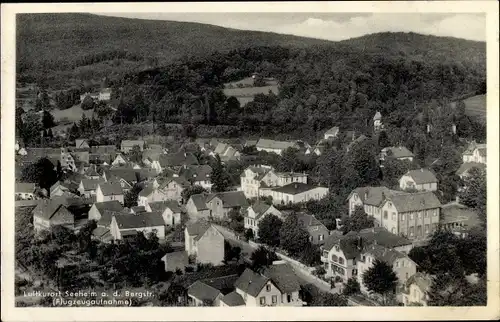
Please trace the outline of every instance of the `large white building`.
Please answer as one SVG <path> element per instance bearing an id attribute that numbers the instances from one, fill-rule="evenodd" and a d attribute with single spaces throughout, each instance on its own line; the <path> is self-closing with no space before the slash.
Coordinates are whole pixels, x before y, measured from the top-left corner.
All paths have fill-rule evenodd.
<path id="1" fill-rule="evenodd" d="M 259 190 L 260 196 L 265 197 L 272 197 L 272 201 L 274 205 L 283 204 L 290 204 L 306 202 L 310 200 L 320 200 L 327 196 L 329 192 L 329 189 L 325 187 L 311 185 L 306 183 L 297 182 L 291 183 L 284 186 L 273 188 L 265 188 Z"/>

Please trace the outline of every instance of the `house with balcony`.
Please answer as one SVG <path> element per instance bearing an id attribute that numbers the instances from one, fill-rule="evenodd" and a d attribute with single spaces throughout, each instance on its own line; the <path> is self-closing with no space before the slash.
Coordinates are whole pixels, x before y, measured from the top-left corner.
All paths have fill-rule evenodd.
<path id="1" fill-rule="evenodd" d="M 437 191 L 438 187 L 438 180 L 432 171 L 422 168 L 417 170 L 410 170 L 402 176 L 399 180 L 399 185 L 401 190 L 406 190 L 429 191 Z"/>
<path id="2" fill-rule="evenodd" d="M 204 263 L 202 264 L 210 263 L 216 266 L 223 264 L 224 256 L 224 237 L 214 226 L 207 222 L 202 221 L 198 221 L 187 225 L 184 231 L 185 241 L 185 250 L 188 255 L 195 257 L 196 263 Z"/>

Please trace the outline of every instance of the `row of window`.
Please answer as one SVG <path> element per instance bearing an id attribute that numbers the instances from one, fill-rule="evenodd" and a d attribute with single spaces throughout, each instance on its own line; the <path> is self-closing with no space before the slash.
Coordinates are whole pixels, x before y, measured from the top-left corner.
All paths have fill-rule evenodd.
<path id="1" fill-rule="evenodd" d="M 388 211 L 386 210 L 384 210 L 383 214 L 383 218 L 386 219 L 388 219 Z M 430 216 L 429 212 L 431 211 L 424 211 L 423 214 L 425 218 L 428 218 Z M 409 220 L 413 220 L 415 219 L 415 215 L 414 213 L 410 213 L 409 216 Z M 392 220 L 395 221 L 397 217 L 397 214 L 394 212 L 391 213 L 392 217 Z M 405 221 L 407 215 L 405 214 L 401 214 L 401 221 Z M 438 211 L 433 209 L 432 214 L 435 218 L 438 214 Z M 418 212 L 417 216 L 419 220 L 420 219 L 422 218 L 422 212 Z"/>
<path id="2" fill-rule="evenodd" d="M 331 259 L 333 262 L 337 262 L 342 265 L 344 265 L 345 261 L 344 258 L 340 257 L 338 257 L 334 254 L 332 254 Z M 339 251 L 339 247 L 337 246 L 336 245 L 336 250 Z"/>

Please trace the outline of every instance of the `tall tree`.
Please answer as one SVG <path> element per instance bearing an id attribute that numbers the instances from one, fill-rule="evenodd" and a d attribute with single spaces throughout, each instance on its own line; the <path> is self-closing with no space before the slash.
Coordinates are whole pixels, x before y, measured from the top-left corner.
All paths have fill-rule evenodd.
<path id="1" fill-rule="evenodd" d="M 49 159 L 45 158 L 40 158 L 36 163 L 27 165 L 26 167 L 22 169 L 20 180 L 26 182 L 36 183 L 42 188 L 49 190 L 52 185 L 57 181 L 57 173 L 54 169 L 54 165 Z"/>
<path id="2" fill-rule="evenodd" d="M 275 261 L 279 259 L 275 252 L 272 251 L 263 246 L 260 246 L 251 254 L 250 259 L 252 262 L 252 268 L 254 271 L 258 271 L 262 269 L 271 265 L 272 265 L 273 261 Z"/>
<path id="3" fill-rule="evenodd" d="M 198 185 L 194 185 L 183 189 L 182 193 L 181 191 L 181 196 L 184 202 L 187 202 L 192 195 L 204 193 L 208 193 L 208 191 L 204 188 Z"/>
<path id="4" fill-rule="evenodd" d="M 137 205 L 138 196 L 142 188 L 139 184 L 135 184 L 129 191 L 125 193 L 124 200 L 124 206 L 129 208 Z"/>
<path id="5" fill-rule="evenodd" d="M 220 155 L 216 155 L 216 159 L 213 167 L 212 168 L 212 172 L 210 177 L 213 185 L 212 186 L 212 190 L 215 192 L 222 192 L 226 191 L 229 185 L 229 178 L 227 174 L 226 170 L 219 156 Z"/>
<path id="6" fill-rule="evenodd" d="M 366 271 L 364 273 L 362 277 L 363 279 L 363 283 L 367 288 L 371 292 L 376 293 L 382 296 L 383 303 L 386 304 L 389 296 L 391 296 L 395 293 L 397 284 L 398 282 L 398 278 L 392 267 L 383 261 L 376 259 L 373 265 Z"/>
<path id="7" fill-rule="evenodd" d="M 434 278 L 430 289 L 428 293 L 429 297 L 428 304 L 430 306 L 482 306 L 486 305 L 486 284 L 484 280 L 480 280 L 478 284 L 472 285 L 462 276 L 457 276 L 443 273 L 438 275 Z"/>
<path id="8" fill-rule="evenodd" d="M 258 236 L 260 241 L 270 246 L 279 246 L 280 242 L 280 231 L 283 223 L 281 219 L 274 215 L 271 214 L 264 217 L 258 224 Z"/>
<path id="9" fill-rule="evenodd" d="M 353 213 L 350 217 L 346 217 L 343 221 L 342 231 L 346 234 L 351 231 L 359 231 L 363 229 L 368 228 L 374 227 L 374 218 L 367 215 L 364 210 L 362 206 L 356 206 L 356 207 Z"/>
<path id="10" fill-rule="evenodd" d="M 286 218 L 281 227 L 280 232 L 280 245 L 293 256 L 301 255 L 301 253 L 309 243 L 309 235 L 299 223 L 297 214 L 291 212 Z"/>
<path id="11" fill-rule="evenodd" d="M 130 160 L 135 163 L 140 164 L 142 163 L 142 158 L 143 154 L 139 145 L 134 145 L 131 150 L 129 156 Z"/>

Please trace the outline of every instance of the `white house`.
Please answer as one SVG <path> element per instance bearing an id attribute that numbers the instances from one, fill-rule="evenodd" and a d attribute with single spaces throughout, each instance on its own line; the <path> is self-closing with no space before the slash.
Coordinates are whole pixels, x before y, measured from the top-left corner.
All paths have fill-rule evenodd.
<path id="1" fill-rule="evenodd" d="M 465 152 L 462 155 L 464 164 L 465 163 L 472 162 L 485 164 L 486 166 L 487 145 L 485 144 L 478 144 L 474 141 L 469 144 L 469 145 Z"/>
<path id="2" fill-rule="evenodd" d="M 325 187 L 317 186 L 299 182 L 294 182 L 281 187 L 261 189 L 259 192 L 261 197 L 265 197 L 269 196 L 272 197 L 273 204 L 285 204 L 306 202 L 310 200 L 320 200 L 327 196 L 329 192 L 329 189 Z"/>
<path id="3" fill-rule="evenodd" d="M 415 305 L 420 306 L 428 306 L 429 295 L 428 295 L 433 282 L 433 277 L 430 275 L 418 272 L 410 277 L 407 281 L 405 285 L 405 289 L 403 293 L 402 292 L 403 304 L 406 306 L 411 306 Z"/>
<path id="4" fill-rule="evenodd" d="M 282 215 L 280 211 L 273 206 L 262 202 L 257 202 L 249 207 L 244 217 L 244 229 L 252 229 L 255 238 L 258 238 L 258 223 L 268 215 L 274 215 L 281 219 L 282 219 Z"/>
<path id="5" fill-rule="evenodd" d="M 278 141 L 266 139 L 259 139 L 256 145 L 257 152 L 258 151 L 264 151 L 277 154 L 280 155 L 286 150 L 289 148 L 294 148 L 299 149 L 299 147 L 296 142 L 282 141 Z"/>
<path id="6" fill-rule="evenodd" d="M 410 189 L 414 189 L 420 191 L 436 191 L 438 187 L 438 180 L 434 174 L 430 170 L 422 168 L 418 170 L 410 170 L 400 178 L 399 183 L 400 189 L 405 190 Z"/>
<path id="7" fill-rule="evenodd" d="M 185 237 L 185 250 L 189 256 L 194 256 L 197 263 L 210 263 L 216 266 L 223 264 L 224 256 L 224 237 L 214 226 L 206 222 L 200 221 L 189 225 L 185 229 L 184 233 Z"/>
<path id="8" fill-rule="evenodd" d="M 382 120 L 382 116 L 380 112 L 378 111 L 377 111 L 373 118 L 374 126 L 374 131 L 378 131 L 382 129 L 383 127 Z"/>
<path id="9" fill-rule="evenodd" d="M 138 198 L 138 205 L 140 206 L 144 206 L 147 210 L 147 207 L 150 202 L 167 201 L 168 199 L 166 194 L 162 191 L 158 189 L 155 189 L 151 186 L 147 186 L 139 193 Z"/>
<path id="10" fill-rule="evenodd" d="M 98 183 L 96 190 L 96 201 L 101 202 L 117 200 L 122 204 L 124 204 L 124 196 L 123 191 L 121 185 L 117 182 L 107 182 L 103 183 Z"/>
<path id="11" fill-rule="evenodd" d="M 77 190 L 81 195 L 87 197 L 85 198 L 89 198 L 92 196 L 96 195 L 96 190 L 98 185 L 101 184 L 105 183 L 105 180 L 99 179 L 101 180 L 82 179 L 79 186 Z"/>
<path id="12" fill-rule="evenodd" d="M 324 138 L 325 140 L 332 139 L 337 137 L 339 133 L 339 127 L 335 126 L 331 128 L 324 133 Z"/>
<path id="13" fill-rule="evenodd" d="M 145 208 L 147 212 L 156 212 L 161 214 L 164 220 L 165 225 L 168 227 L 174 227 L 181 224 L 181 210 L 177 202 L 173 201 L 157 201 L 153 202 L 149 202 Z"/>
<path id="14" fill-rule="evenodd" d="M 259 196 L 258 192 L 261 186 L 261 181 L 268 172 L 272 171 L 272 168 L 268 166 L 264 166 L 252 166 L 245 169 L 241 176 L 241 189 L 247 198 L 255 198 Z"/>
<path id="15" fill-rule="evenodd" d="M 111 92 L 112 92 L 111 88 L 103 88 L 99 93 L 98 100 L 101 101 L 109 101 L 111 98 Z"/>
<path id="16" fill-rule="evenodd" d="M 142 232 L 146 236 L 150 233 L 155 233 L 160 240 L 165 239 L 165 230 L 164 221 L 162 215 L 158 213 L 141 213 L 139 214 L 122 214 L 113 216 L 110 227 L 110 231 L 114 240 L 121 240 L 127 237 L 133 236 L 137 234 L 137 232 Z"/>
<path id="17" fill-rule="evenodd" d="M 120 154 L 117 154 L 115 158 L 111 164 L 111 165 L 115 167 L 125 165 L 129 162 L 128 161 L 125 157 L 125 156 L 119 153 Z"/>

